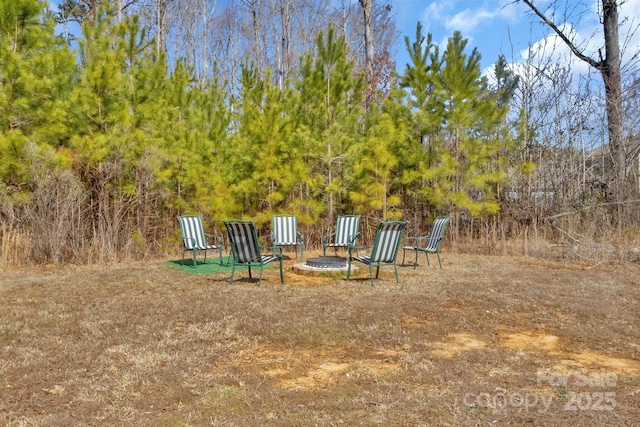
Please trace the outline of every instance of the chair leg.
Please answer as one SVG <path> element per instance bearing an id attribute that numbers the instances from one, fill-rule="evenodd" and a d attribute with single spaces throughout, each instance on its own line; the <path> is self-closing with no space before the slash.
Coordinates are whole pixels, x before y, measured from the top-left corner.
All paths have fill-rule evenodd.
<path id="1" fill-rule="evenodd" d="M 222 254 L 222 246 L 220 246 L 222 245 L 218 246 L 219 252 L 219 259 L 221 267 L 223 265 Z"/>
<path id="2" fill-rule="evenodd" d="M 402 265 L 404 265 L 406 252 L 406 249 L 403 248 L 403 252 Z"/>
<path id="3" fill-rule="evenodd" d="M 194 248 L 193 251 L 193 267 L 196 267 L 197 265 L 197 249 Z M 206 255 L 206 250 L 205 253 Z"/>
<path id="4" fill-rule="evenodd" d="M 258 286 L 261 286 L 261 283 L 263 271 L 263 264 L 260 265 L 260 270 Z"/>
<path id="5" fill-rule="evenodd" d="M 427 257 L 428 266 L 430 266 L 430 260 L 429 262 L 428 252 L 425 251 L 426 259 Z"/>
<path id="6" fill-rule="evenodd" d="M 373 277 L 372 266 L 373 265 L 369 264 L 370 280 L 371 287 L 374 287 Z M 377 279 L 377 274 L 376 277 Z"/>
<path id="7" fill-rule="evenodd" d="M 235 261 L 232 265 L 232 269 L 231 276 L 230 280 L 229 285 L 232 285 L 235 269 Z"/>
<path id="8" fill-rule="evenodd" d="M 183 265 L 184 257 L 186 250 L 183 249 L 183 252 L 181 262 L 181 266 Z"/>
<path id="9" fill-rule="evenodd" d="M 280 274 L 281 284 L 284 284 L 284 279 L 283 270 L 282 259 L 280 258 L 279 262 Z"/>
<path id="10" fill-rule="evenodd" d="M 439 252 L 436 252 L 436 253 L 438 260 L 440 268 L 442 269 L 442 266 L 440 257 Z"/>
<path id="11" fill-rule="evenodd" d="M 301 262 L 304 263 L 304 244 L 302 244 L 300 245 L 301 249 Z"/>
<path id="12" fill-rule="evenodd" d="M 414 249 L 415 254 L 414 265 L 414 270 L 415 270 L 417 266 L 418 254 L 419 251 L 416 249 Z"/>
<path id="13" fill-rule="evenodd" d="M 249 278 L 252 279 L 251 266 L 249 263 L 248 268 Z"/>
<path id="14" fill-rule="evenodd" d="M 347 263 L 348 270 L 347 271 L 347 281 L 351 280 L 350 279 L 351 264 L 351 260 L 352 259 L 348 258 Z"/>
<path id="15" fill-rule="evenodd" d="M 393 265 L 395 274 L 396 284 L 399 283 L 398 274 L 396 264 Z"/>
<path id="16" fill-rule="evenodd" d="M 379 266 L 376 266 L 376 274 L 375 278 L 378 279 L 379 275 Z"/>

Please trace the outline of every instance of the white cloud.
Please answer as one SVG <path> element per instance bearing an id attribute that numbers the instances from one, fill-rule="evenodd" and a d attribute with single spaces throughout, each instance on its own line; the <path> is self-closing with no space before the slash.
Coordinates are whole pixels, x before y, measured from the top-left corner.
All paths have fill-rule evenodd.
<path id="1" fill-rule="evenodd" d="M 543 70 L 549 67 L 565 67 L 575 73 L 581 74 L 589 72 L 589 65 L 585 62 L 577 58 L 563 40 L 555 34 L 551 34 L 546 37 L 534 43 L 528 48 L 521 51 L 521 59 L 520 63 L 516 65 L 516 69 L 523 69 L 527 63 L 531 66 L 539 70 Z"/>
<path id="2" fill-rule="evenodd" d="M 491 27 L 496 19 L 503 20 L 510 22 L 517 19 L 516 9 L 512 3 L 512 0 L 492 0 L 483 2 L 479 0 L 472 1 L 458 0 L 434 0 L 426 7 L 421 15 L 421 20 L 425 23 L 425 28 L 432 23 L 436 23 L 451 32 L 456 31 L 460 31 L 464 37 L 484 27 Z"/>
<path id="3" fill-rule="evenodd" d="M 446 23 L 446 28 L 452 31 L 459 31 L 464 35 L 473 33 L 479 26 L 489 24 L 495 17 L 500 15 L 497 12 L 485 9 L 478 9 L 474 10 L 466 9 L 452 16 Z"/>
<path id="4" fill-rule="evenodd" d="M 600 21 L 602 13 L 599 0 L 592 0 L 591 5 L 576 23 L 580 27 L 575 27 L 569 22 L 559 23 L 558 26 L 571 42 L 580 52 L 596 61 L 601 59 L 600 55 L 604 56 L 604 37 L 602 25 Z M 563 40 L 555 33 L 549 29 L 549 34 L 520 51 L 521 63 L 526 63 L 527 59 L 533 57 L 538 61 L 567 63 L 577 73 L 587 73 L 589 65 L 575 56 Z M 623 64 L 640 52 L 640 4 L 640 0 L 626 0 L 618 10 L 620 26 L 619 31 L 620 43 L 623 50 L 622 57 Z M 538 21 L 536 25 L 542 26 L 546 25 Z"/>
<path id="5" fill-rule="evenodd" d="M 420 20 L 423 24 L 423 28 L 425 33 L 431 32 L 432 24 L 436 23 L 438 24 L 446 20 L 446 12 L 453 10 L 455 0 L 436 0 L 429 4 L 420 15 Z"/>
<path id="6" fill-rule="evenodd" d="M 425 33 L 429 32 L 440 37 L 434 42 L 444 48 L 454 31 L 459 31 L 468 42 L 469 47 L 475 47 L 477 42 L 489 40 L 491 44 L 499 30 L 506 28 L 509 23 L 521 21 L 523 16 L 519 11 L 520 7 L 511 0 L 433 0 L 428 4 L 420 15 Z"/>

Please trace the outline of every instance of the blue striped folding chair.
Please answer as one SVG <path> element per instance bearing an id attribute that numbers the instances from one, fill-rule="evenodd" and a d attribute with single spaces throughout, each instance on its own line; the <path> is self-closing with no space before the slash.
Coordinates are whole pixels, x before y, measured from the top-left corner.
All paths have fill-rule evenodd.
<path id="1" fill-rule="evenodd" d="M 281 283 L 284 283 L 283 269 L 282 264 L 282 249 L 278 247 L 267 247 L 272 250 L 272 255 L 261 255 L 261 249 L 266 248 L 259 244 L 257 232 L 255 227 L 252 221 L 234 220 L 223 221 L 227 230 L 231 246 L 233 262 L 230 284 L 233 283 L 234 274 L 236 266 L 248 267 L 249 278 L 252 278 L 251 273 L 252 266 L 259 266 L 260 270 L 260 275 L 258 283 L 260 287 L 263 273 L 263 267 L 269 263 L 279 261 L 280 277 Z"/>
<path id="2" fill-rule="evenodd" d="M 297 248 L 300 247 L 301 257 L 301 261 L 304 262 L 304 235 L 297 230 L 297 220 L 295 215 L 274 215 L 272 219 L 272 240 L 274 245 L 279 247 L 288 246 L 294 246 L 297 258 Z"/>
<path id="3" fill-rule="evenodd" d="M 359 234 L 359 227 L 360 215 L 342 215 L 337 218 L 336 228 L 335 232 L 323 237 L 322 241 L 323 243 L 323 256 L 326 256 L 326 247 L 333 247 L 336 253 L 338 247 L 342 247 L 346 248 L 357 245 L 357 238 Z"/>
<path id="4" fill-rule="evenodd" d="M 398 283 L 398 276 L 396 264 L 396 259 L 404 229 L 407 223 L 406 221 L 387 221 L 380 224 L 377 229 L 373 247 L 370 256 L 354 256 L 352 251 L 358 248 L 354 245 L 349 245 L 348 249 L 347 268 L 347 280 L 350 280 L 351 265 L 352 261 L 357 261 L 369 266 L 369 270 L 371 286 L 374 286 L 373 279 L 372 268 L 376 266 L 376 279 L 378 278 L 379 268 L 383 266 L 393 266 L 395 274 L 396 283 Z"/>
<path id="5" fill-rule="evenodd" d="M 219 255 L 220 265 L 222 265 L 222 238 L 219 236 L 215 236 L 204 232 L 202 220 L 200 216 L 176 216 L 180 225 L 183 244 L 183 250 L 181 266 L 183 263 L 185 252 L 192 251 L 193 255 L 193 266 L 197 267 L 197 251 L 201 250 L 204 251 L 204 261 L 206 262 L 207 250 L 219 250 Z M 216 239 L 217 244 L 209 244 L 206 238 L 211 238 Z"/>
<path id="6" fill-rule="evenodd" d="M 417 267 L 418 252 L 424 252 L 427 258 L 428 265 L 430 265 L 428 254 L 431 253 L 435 253 L 438 259 L 440 268 L 442 268 L 442 265 L 439 253 L 442 241 L 445 235 L 446 227 L 450 220 L 450 216 L 441 216 L 436 218 L 428 235 L 417 237 L 407 237 L 405 240 L 405 244 L 403 247 L 403 259 L 402 264 L 404 264 L 406 251 L 415 251 L 414 269 Z"/>

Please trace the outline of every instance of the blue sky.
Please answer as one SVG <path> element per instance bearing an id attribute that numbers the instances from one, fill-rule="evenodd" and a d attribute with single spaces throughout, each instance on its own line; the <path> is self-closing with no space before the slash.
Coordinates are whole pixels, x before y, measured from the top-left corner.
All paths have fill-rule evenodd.
<path id="1" fill-rule="evenodd" d="M 432 33 L 435 42 L 445 48 L 447 39 L 456 31 L 460 31 L 463 37 L 468 39 L 469 52 L 475 46 L 482 55 L 482 64 L 484 68 L 491 68 L 500 54 L 504 55 L 508 62 L 518 64 L 525 58 L 528 47 L 557 46 L 553 56 L 574 62 L 574 66 L 583 70 L 587 68 L 585 64 L 570 57 L 568 49 L 553 35 L 548 35 L 548 31 L 525 5 L 509 0 L 389 0 L 393 6 L 401 37 L 396 58 L 398 71 L 402 71 L 408 59 L 404 45 L 404 35 L 409 36 L 410 41 L 414 41 L 416 24 L 419 19 L 422 23 L 424 33 Z M 557 3 L 574 9 L 573 21 L 564 23 L 560 17 L 564 15 L 564 10 L 559 10 L 555 22 L 573 33 L 577 42 L 587 54 L 597 59 L 597 49 L 603 47 L 601 25 L 598 20 L 598 6 L 602 0 L 563 0 Z M 630 28 L 637 27 L 640 23 L 640 0 L 626 0 L 619 8 L 621 26 L 620 33 L 622 43 Z M 632 53 L 640 51 L 640 30 L 628 40 L 623 59 L 629 59 Z M 543 10 L 553 2 L 549 0 L 535 0 L 534 5 Z M 579 11 L 587 11 L 581 15 L 580 21 L 576 20 Z"/>
<path id="2" fill-rule="evenodd" d="M 391 0 L 394 10 L 397 14 L 397 27 L 401 34 L 397 57 L 398 69 L 404 69 L 404 65 L 408 60 L 404 43 L 404 36 L 408 36 L 410 41 L 414 41 L 416 25 L 419 20 L 422 24 L 424 33 L 432 33 L 435 43 L 441 45 L 442 50 L 446 45 L 447 39 L 453 35 L 454 31 L 460 31 L 463 37 L 468 39 L 469 52 L 475 46 L 481 54 L 483 66 L 488 67 L 494 64 L 501 52 L 509 59 L 513 55 L 510 38 L 524 49 L 527 45 L 527 41 L 529 37 L 529 25 L 525 22 L 519 22 L 522 17 L 522 7 L 517 5 L 503 6 L 508 1 L 498 0 L 432 0 Z M 543 33 L 539 28 L 536 35 L 541 37 Z"/>

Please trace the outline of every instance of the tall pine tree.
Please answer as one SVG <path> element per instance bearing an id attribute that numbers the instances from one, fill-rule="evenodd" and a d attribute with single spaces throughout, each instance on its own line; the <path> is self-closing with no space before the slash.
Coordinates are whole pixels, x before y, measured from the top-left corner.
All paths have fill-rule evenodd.
<path id="1" fill-rule="evenodd" d="M 348 203 L 348 191 L 352 187 L 353 154 L 362 132 L 364 80 L 361 76 L 355 77 L 353 62 L 348 59 L 346 42 L 344 36 L 336 37 L 334 28 L 330 25 L 326 34 L 320 33 L 316 39 L 317 51 L 315 58 L 309 52 L 303 60 L 301 76 L 298 87 L 300 95 L 300 117 L 298 133 L 304 146 L 308 161 L 312 164 L 310 181 L 314 187 L 310 189 L 312 198 L 321 197 L 327 206 L 329 222 L 333 221 L 337 211 L 345 209 L 352 210 Z"/>
<path id="2" fill-rule="evenodd" d="M 446 49 L 440 57 L 437 47 L 431 52 L 430 36 L 425 41 L 418 24 L 416 42 L 411 45 L 407 42 L 413 62 L 407 68 L 401 80 L 403 86 L 409 90 L 414 122 L 420 134 L 420 140 L 427 155 L 419 170 L 426 183 L 420 191 L 437 210 L 452 212 L 456 231 L 461 213 L 474 217 L 496 213 L 499 208 L 496 190 L 507 177 L 504 165 L 506 158 L 503 141 L 505 137 L 507 107 L 504 90 L 493 92 L 481 74 L 479 51 L 473 48 L 470 54 L 466 54 L 467 42 L 458 31 L 449 39 Z"/>

